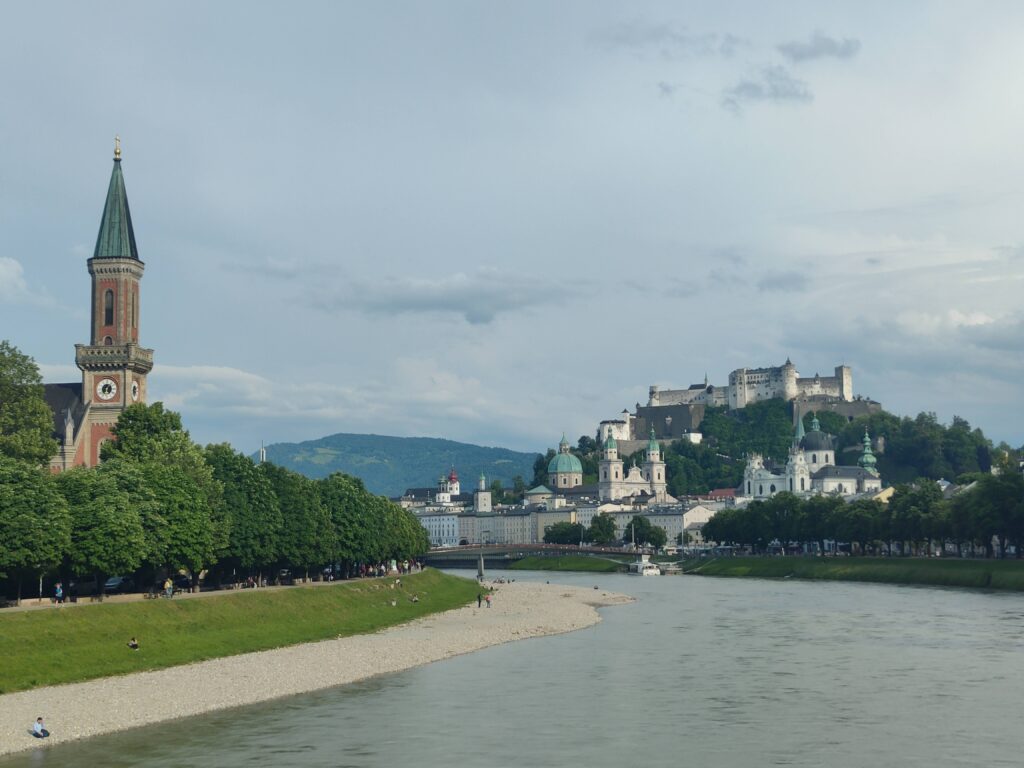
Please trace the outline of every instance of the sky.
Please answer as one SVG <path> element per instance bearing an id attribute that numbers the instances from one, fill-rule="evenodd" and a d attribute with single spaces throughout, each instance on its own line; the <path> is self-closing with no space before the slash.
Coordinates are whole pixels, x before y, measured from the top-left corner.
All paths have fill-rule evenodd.
<path id="1" fill-rule="evenodd" d="M 1024 5 L 1017 3 L 473 2 L 426 3 L 25 3 L 5 9 L 0 45 L 0 335 L 36 359 L 47 382 L 75 381 L 74 344 L 89 342 L 88 272 L 110 174 L 115 133 L 121 137 L 125 181 L 142 261 L 140 341 L 156 351 L 148 397 L 179 411 L 197 442 L 230 442 L 239 450 L 345 432 L 438 437 L 536 452 L 596 430 L 598 423 L 646 401 L 649 385 L 678 389 L 705 378 L 724 385 L 730 370 L 794 362 L 804 377 L 851 364 L 855 391 L 904 416 L 932 410 L 945 423 L 958 414 L 995 440 L 1024 445 L 1024 142 Z"/>

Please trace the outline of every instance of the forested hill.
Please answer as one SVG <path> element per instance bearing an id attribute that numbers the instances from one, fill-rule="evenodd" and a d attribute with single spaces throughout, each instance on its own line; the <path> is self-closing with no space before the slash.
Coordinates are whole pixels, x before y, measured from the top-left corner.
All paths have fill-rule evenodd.
<path id="1" fill-rule="evenodd" d="M 395 497 L 411 487 L 435 486 L 440 475 L 445 474 L 453 467 L 457 470 L 464 493 L 476 489 L 479 476 L 484 473 L 489 487 L 496 479 L 506 488 L 513 487 L 515 477 L 530 478 L 537 454 L 518 452 L 502 448 L 486 447 L 435 438 L 407 438 L 366 434 L 340 433 L 318 439 L 299 443 L 278 443 L 267 447 L 267 460 L 311 478 L 322 478 L 339 471 L 362 479 L 367 489 L 377 494 Z"/>

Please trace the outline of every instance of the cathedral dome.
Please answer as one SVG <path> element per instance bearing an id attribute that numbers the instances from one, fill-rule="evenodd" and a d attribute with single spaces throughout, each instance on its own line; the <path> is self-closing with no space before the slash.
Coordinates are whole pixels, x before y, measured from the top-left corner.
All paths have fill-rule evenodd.
<path id="1" fill-rule="evenodd" d="M 806 451 L 829 451 L 834 450 L 834 442 L 832 436 L 826 433 L 819 431 L 811 431 L 806 434 L 800 443 L 800 447 Z"/>
<path id="2" fill-rule="evenodd" d="M 805 434 L 800 441 L 800 447 L 806 451 L 830 451 L 834 450 L 834 441 L 832 436 L 826 433 L 821 431 L 820 424 L 815 414 L 812 420 L 811 431 Z"/>
<path id="3" fill-rule="evenodd" d="M 582 465 L 579 459 L 573 454 L 566 452 L 562 453 L 560 452 L 549 461 L 548 470 L 548 474 L 563 473 L 582 473 Z"/>

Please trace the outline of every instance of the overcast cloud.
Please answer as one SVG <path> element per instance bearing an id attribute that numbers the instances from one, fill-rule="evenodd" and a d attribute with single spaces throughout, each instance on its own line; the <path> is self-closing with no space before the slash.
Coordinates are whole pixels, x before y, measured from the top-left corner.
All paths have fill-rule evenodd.
<path id="1" fill-rule="evenodd" d="M 58 3 L 9 7 L 0 30 L 0 136 L 0 335 L 40 361 L 48 381 L 75 380 L 74 344 L 88 341 L 88 272 L 110 172 L 114 134 L 122 136 L 123 167 L 144 273 L 140 338 L 156 351 L 149 396 L 179 410 L 195 439 L 255 450 L 260 443 L 309 439 L 341 431 L 434 436 L 540 451 L 646 400 L 648 387 L 725 382 L 731 369 L 794 362 L 804 376 L 851 364 L 855 389 L 897 412 L 963 416 L 997 440 L 1023 443 L 1024 161 L 1019 142 L 1024 110 L 1014 73 L 1024 71 L 1024 6 L 1008 1 L 975 5 L 790 3 L 784 13 L 762 3 L 685 7 L 669 2 L 453 3 L 421 5 L 221 3 L 197 6 Z"/>

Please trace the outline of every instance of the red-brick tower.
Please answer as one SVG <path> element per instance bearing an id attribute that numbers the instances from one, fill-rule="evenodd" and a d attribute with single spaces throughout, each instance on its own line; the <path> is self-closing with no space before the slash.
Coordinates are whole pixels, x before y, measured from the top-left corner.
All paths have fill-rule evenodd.
<path id="1" fill-rule="evenodd" d="M 121 412 L 129 405 L 146 400 L 146 376 L 153 368 L 153 351 L 139 346 L 140 297 L 139 285 L 145 266 L 139 258 L 122 174 L 120 144 L 118 139 L 115 143 L 114 164 L 94 253 L 87 263 L 92 280 L 90 344 L 76 344 L 76 363 L 82 372 L 82 400 L 88 404 L 84 438 L 74 463 L 94 466 L 99 463 L 99 450 L 102 443 L 111 437 L 111 430 Z"/>

